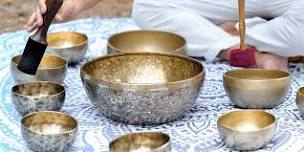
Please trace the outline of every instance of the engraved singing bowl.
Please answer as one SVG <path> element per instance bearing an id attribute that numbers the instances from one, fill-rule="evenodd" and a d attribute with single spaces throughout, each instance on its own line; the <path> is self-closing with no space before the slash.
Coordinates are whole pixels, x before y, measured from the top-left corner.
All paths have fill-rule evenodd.
<path id="1" fill-rule="evenodd" d="M 113 152 L 170 152 L 171 148 L 170 138 L 169 135 L 159 132 L 137 132 L 133 133 L 129 133 L 125 135 L 123 135 L 117 138 L 110 142 L 109 147 L 110 151 Z"/>
<path id="2" fill-rule="evenodd" d="M 64 103 L 65 97 L 65 90 L 63 86 L 59 84 L 45 81 L 39 81 L 41 82 L 34 81 L 36 82 L 29 82 L 16 85 L 12 87 L 12 92 L 11 94 L 13 105 L 16 111 L 17 111 L 23 116 L 28 114 L 32 112 L 43 111 L 59 111 Z"/>
<path id="3" fill-rule="evenodd" d="M 76 32 L 58 32 L 54 33 L 51 33 L 47 35 L 48 51 L 49 53 L 57 55 L 65 59 L 70 63 L 76 63 L 80 61 L 85 55 L 87 51 L 88 47 L 88 37 L 84 34 Z"/>
<path id="4" fill-rule="evenodd" d="M 43 58 L 42 59 L 35 75 L 31 75 L 24 73 L 17 69 L 17 66 L 21 58 L 21 55 L 18 55 L 12 58 L 10 68 L 11 74 L 14 80 L 18 83 L 28 82 L 33 81 L 49 81 L 58 83 L 62 83 L 64 80 L 66 76 L 67 70 L 67 64 L 66 60 L 58 56 L 48 54 L 44 54 Z"/>
<path id="5" fill-rule="evenodd" d="M 219 134 L 222 139 L 228 147 L 237 150 L 256 150 L 263 147 L 270 142 L 274 135 L 276 131 L 276 117 L 271 114 L 267 112 L 255 110 L 243 110 L 241 111 L 235 111 L 229 112 L 223 115 L 218 119 L 217 123 Z"/>
<path id="6" fill-rule="evenodd" d="M 43 111 L 39 112 L 34 112 L 27 115 L 22 118 L 21 123 L 21 133 L 29 149 L 36 151 L 53 151 L 59 152 L 66 151 L 68 147 L 74 140 L 76 136 L 78 127 L 77 121 L 73 117 L 66 114 L 60 112 L 50 111 Z"/>
<path id="7" fill-rule="evenodd" d="M 108 54 L 113 53 L 136 52 L 153 52 L 168 53 L 172 53 L 185 54 L 186 44 L 186 40 L 182 37 L 176 34 L 171 33 L 167 32 L 150 30 L 137 30 L 133 31 L 128 31 L 112 35 L 108 40 Z"/>
<path id="8" fill-rule="evenodd" d="M 240 69 L 238 70 L 230 71 L 225 73 L 223 77 L 224 81 L 224 86 L 226 93 L 230 99 L 231 102 L 235 103 L 238 107 L 245 108 L 273 108 L 283 102 L 285 96 L 288 91 L 290 85 L 291 79 L 289 73 L 281 71 L 260 69 Z"/>
<path id="9" fill-rule="evenodd" d="M 114 120 L 134 124 L 158 124 L 172 121 L 180 117 L 192 107 L 199 94 L 205 75 L 203 66 L 199 61 L 183 56 L 171 54 L 151 53 L 118 53 L 95 59 L 83 65 L 81 69 L 81 76 L 84 87 L 89 98 L 92 104 L 98 107 L 101 113 L 105 116 Z"/>
<path id="10" fill-rule="evenodd" d="M 301 116 L 304 117 L 304 87 L 300 88 L 297 92 L 296 101 L 296 103 L 298 110 L 299 111 Z"/>

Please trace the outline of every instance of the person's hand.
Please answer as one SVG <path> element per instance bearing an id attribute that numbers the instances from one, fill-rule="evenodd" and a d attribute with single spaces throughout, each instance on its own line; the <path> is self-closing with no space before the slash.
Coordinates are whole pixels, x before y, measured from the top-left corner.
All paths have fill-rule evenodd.
<path id="1" fill-rule="evenodd" d="M 53 22 L 57 22 L 55 23 L 67 21 L 71 19 L 73 17 L 71 16 L 76 16 L 76 14 L 78 14 L 80 10 L 79 11 L 77 4 L 78 4 L 78 0 L 77 2 L 72 2 L 75 0 L 64 0 L 60 10 L 59 11 L 55 16 Z M 29 32 L 31 32 L 37 28 L 43 25 L 43 19 L 42 14 L 46 13 L 47 9 L 47 7 L 45 3 L 45 0 L 39 0 L 39 2 L 38 6 L 36 10 L 31 16 L 28 21 L 25 27 L 25 29 Z"/>

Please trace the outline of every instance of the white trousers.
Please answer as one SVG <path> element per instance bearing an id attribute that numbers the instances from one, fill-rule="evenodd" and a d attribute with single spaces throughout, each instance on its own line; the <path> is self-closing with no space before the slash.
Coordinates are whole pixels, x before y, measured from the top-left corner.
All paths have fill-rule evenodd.
<path id="1" fill-rule="evenodd" d="M 132 16 L 136 23 L 143 29 L 156 29 L 176 33 L 184 37 L 187 41 L 188 47 L 187 52 L 188 56 L 203 57 L 208 61 L 213 60 L 221 50 L 227 49 L 239 43 L 239 38 L 232 36 L 217 26 L 219 24 L 226 21 L 238 21 L 238 0 L 135 0 L 133 7 Z M 246 43 L 253 46 L 262 51 L 286 57 L 291 56 L 304 55 L 304 0 L 245 0 L 246 4 L 246 25 L 247 23 Z M 263 18 L 272 18 L 269 21 Z"/>

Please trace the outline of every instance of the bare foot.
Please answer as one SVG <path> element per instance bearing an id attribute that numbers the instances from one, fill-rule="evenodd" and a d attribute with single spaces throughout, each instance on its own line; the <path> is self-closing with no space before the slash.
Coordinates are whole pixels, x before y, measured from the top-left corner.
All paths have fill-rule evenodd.
<path id="1" fill-rule="evenodd" d="M 256 58 L 257 68 L 268 69 L 275 70 L 288 71 L 288 58 L 282 57 L 275 55 L 266 53 L 262 53 L 258 52 L 260 53 L 256 53 Z"/>
<path id="2" fill-rule="evenodd" d="M 226 32 L 233 36 L 237 36 L 239 35 L 238 31 L 235 27 L 235 25 L 238 23 L 234 21 L 227 21 L 225 22 L 224 22 L 220 24 L 219 25 L 220 29 L 221 28 Z"/>

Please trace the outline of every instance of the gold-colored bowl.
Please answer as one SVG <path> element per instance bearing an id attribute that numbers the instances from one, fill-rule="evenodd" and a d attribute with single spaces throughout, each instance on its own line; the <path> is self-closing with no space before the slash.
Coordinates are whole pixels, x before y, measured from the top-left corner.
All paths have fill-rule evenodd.
<path id="1" fill-rule="evenodd" d="M 185 54 L 186 44 L 186 40 L 182 37 L 178 35 L 171 33 L 160 31 L 138 30 L 134 30 L 136 31 L 128 31 L 116 34 L 112 36 L 108 39 L 108 53 L 112 53 L 135 52 L 151 52 L 170 53 L 174 53 Z"/>
<path id="2" fill-rule="evenodd" d="M 51 33 L 47 35 L 48 51 L 49 53 L 54 54 L 60 56 L 65 59 L 70 63 L 76 63 L 80 61 L 85 55 L 87 51 L 88 47 L 88 39 L 87 35 L 81 33 L 75 32 L 57 32 L 55 33 Z"/>
<path id="3" fill-rule="evenodd" d="M 21 121 L 21 132 L 23 137 L 29 148 L 34 151 L 64 151 L 74 140 L 77 133 L 78 127 L 77 121 L 72 117 L 66 114 L 60 112 L 50 111 L 43 111 L 31 113 L 23 117 Z"/>
<path id="4" fill-rule="evenodd" d="M 270 142 L 274 135 L 276 130 L 276 117 L 271 114 L 267 112 L 255 110 L 244 110 L 240 111 L 235 111 L 229 112 L 223 115 L 219 118 L 217 122 L 219 134 L 228 147 L 237 150 L 256 150 L 263 147 Z"/>
<path id="5" fill-rule="evenodd" d="M 297 107 L 302 117 L 304 117 L 304 87 L 301 88 L 297 91 L 296 102 Z"/>
<path id="6" fill-rule="evenodd" d="M 81 69 L 81 76 L 84 87 L 89 98 L 93 105 L 97 106 L 100 110 L 102 114 L 114 120 L 135 124 L 158 124 L 174 120 L 180 117 L 192 107 L 199 94 L 205 75 L 203 66 L 200 62 L 185 56 L 173 54 L 149 53 L 119 53 L 97 58 L 83 65 Z"/>
<path id="7" fill-rule="evenodd" d="M 289 88 L 291 80 L 289 73 L 281 71 L 270 70 L 260 69 L 240 69 L 238 70 L 230 71 L 225 73 L 223 77 L 224 81 L 224 87 L 227 94 L 231 101 L 239 107 L 244 108 L 272 108 L 280 104 L 283 100 Z"/>
<path id="8" fill-rule="evenodd" d="M 135 133 L 130 133 L 117 138 L 110 143 L 109 146 L 111 152 L 130 152 L 134 151 L 139 152 L 170 152 L 171 148 L 170 138 L 169 135 L 159 132 L 139 132 Z"/>
<path id="9" fill-rule="evenodd" d="M 18 55 L 12 58 L 10 68 L 11 74 L 14 80 L 19 83 L 27 82 L 32 81 L 49 81 L 58 83 L 62 83 L 64 80 L 66 76 L 67 68 L 67 62 L 62 58 L 58 56 L 47 54 L 46 53 L 43 57 L 35 75 L 31 75 L 21 72 L 18 68 L 17 70 L 17 66 L 21 58 L 21 55 Z"/>

